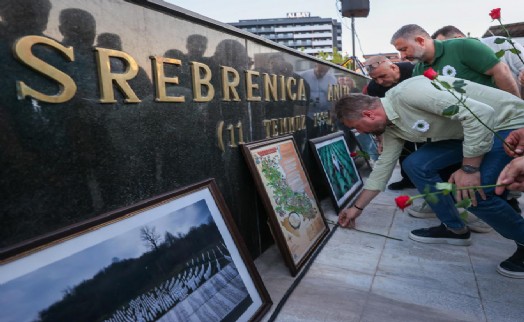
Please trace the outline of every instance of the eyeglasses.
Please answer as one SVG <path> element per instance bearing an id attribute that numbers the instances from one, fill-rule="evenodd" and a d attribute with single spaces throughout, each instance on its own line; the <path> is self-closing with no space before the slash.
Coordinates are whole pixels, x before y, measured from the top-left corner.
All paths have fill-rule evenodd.
<path id="1" fill-rule="evenodd" d="M 380 66 L 381 63 L 385 62 L 385 60 L 381 61 L 379 61 L 374 63 L 368 64 L 370 65 L 365 65 L 365 67 L 368 73 L 370 73 L 375 69 Z"/>

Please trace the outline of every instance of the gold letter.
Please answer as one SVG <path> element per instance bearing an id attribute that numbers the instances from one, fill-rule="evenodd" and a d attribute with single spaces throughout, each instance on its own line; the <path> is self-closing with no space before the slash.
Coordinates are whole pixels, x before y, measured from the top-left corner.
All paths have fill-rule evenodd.
<path id="1" fill-rule="evenodd" d="M 252 77 L 255 76 L 259 77 L 259 72 L 251 70 L 245 70 L 246 76 L 246 82 L 247 100 L 250 101 L 261 101 L 261 97 L 259 96 L 253 96 L 253 89 L 258 89 L 259 85 L 255 83 L 253 83 L 253 81 Z"/>
<path id="2" fill-rule="evenodd" d="M 175 59 L 163 57 L 155 56 L 150 57 L 153 63 L 153 71 L 156 93 L 155 102 L 185 102 L 185 96 L 179 96 L 176 97 L 172 96 L 167 96 L 166 89 L 166 83 L 180 84 L 178 77 L 166 77 L 164 70 L 164 63 L 176 65 L 180 66 L 182 62 L 178 59 Z"/>
<path id="3" fill-rule="evenodd" d="M 263 120 L 263 126 L 265 130 L 266 135 L 266 139 L 270 138 L 271 136 L 271 121 L 269 120 Z"/>
<path id="4" fill-rule="evenodd" d="M 279 119 L 279 123 L 280 133 L 283 134 L 287 134 L 288 132 L 288 125 L 287 118 L 281 118 Z"/>
<path id="5" fill-rule="evenodd" d="M 296 79 L 292 77 L 289 77 L 287 80 L 286 84 L 287 86 L 287 96 L 292 100 L 296 100 L 296 93 L 293 93 L 292 90 L 292 86 L 296 84 Z"/>
<path id="6" fill-rule="evenodd" d="M 95 46 L 100 81 L 99 83 L 101 95 L 100 103 L 117 103 L 114 97 L 113 80 L 127 99 L 123 100 L 127 103 L 139 103 L 141 101 L 136 95 L 130 86 L 127 81 L 135 77 L 138 72 L 138 66 L 135 60 L 131 56 L 124 52 L 120 51 L 96 47 Z M 126 70 L 122 73 L 111 73 L 110 66 L 110 57 L 117 57 L 122 59 L 127 62 Z"/>
<path id="7" fill-rule="evenodd" d="M 329 84 L 328 87 L 328 94 L 327 101 L 333 101 L 333 88 L 332 86 L 334 85 Z"/>
<path id="8" fill-rule="evenodd" d="M 46 95 L 31 88 L 21 81 L 17 81 L 18 99 L 23 100 L 26 96 L 30 96 L 38 100 L 49 103 L 63 103 L 71 99 L 76 93 L 77 87 L 74 81 L 71 77 L 33 55 L 31 49 L 34 44 L 43 44 L 48 45 L 56 49 L 70 61 L 74 61 L 74 51 L 72 47 L 65 47 L 59 43 L 51 39 L 40 36 L 26 36 L 17 41 L 14 48 L 14 53 L 16 58 L 33 69 L 58 82 L 60 89 L 58 95 Z"/>
<path id="9" fill-rule="evenodd" d="M 206 65 L 198 62 L 194 61 L 190 62 L 192 71 L 192 75 L 193 93 L 194 98 L 193 101 L 198 102 L 208 102 L 212 100 L 215 93 L 213 85 L 210 82 L 212 75 L 210 68 Z M 205 86 L 208 90 L 205 96 L 202 93 L 202 86 Z M 204 72 L 204 76 L 205 77 L 201 78 L 200 71 Z"/>
<path id="10" fill-rule="evenodd" d="M 238 72 L 234 68 L 225 66 L 221 66 L 222 78 L 223 100 L 226 101 L 231 101 L 230 96 L 230 91 L 234 97 L 233 101 L 240 101 L 238 93 L 235 87 L 239 85 L 240 80 Z M 234 76 L 231 82 L 229 79 L 228 73 Z"/>
<path id="11" fill-rule="evenodd" d="M 285 76 L 281 75 L 279 77 L 280 81 L 281 97 L 281 101 L 285 101 L 286 99 L 286 91 Z"/>
<path id="12" fill-rule="evenodd" d="M 305 92 L 304 79 L 299 79 L 297 92 L 298 100 L 305 101 L 307 100 Z"/>
<path id="13" fill-rule="evenodd" d="M 263 73 L 264 91 L 264 100 L 266 101 L 270 101 L 270 94 L 274 101 L 278 101 L 277 82 L 277 76 L 273 74 L 270 75 L 266 73 Z"/>

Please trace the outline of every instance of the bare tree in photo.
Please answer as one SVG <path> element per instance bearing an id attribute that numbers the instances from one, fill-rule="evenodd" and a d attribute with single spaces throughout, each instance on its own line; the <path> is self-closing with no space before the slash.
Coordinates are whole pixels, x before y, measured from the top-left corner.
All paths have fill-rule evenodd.
<path id="1" fill-rule="evenodd" d="M 141 239 L 143 241 L 146 243 L 146 246 L 153 250 L 157 251 L 161 236 L 156 232 L 156 227 L 152 226 L 145 226 L 140 229 Z"/>

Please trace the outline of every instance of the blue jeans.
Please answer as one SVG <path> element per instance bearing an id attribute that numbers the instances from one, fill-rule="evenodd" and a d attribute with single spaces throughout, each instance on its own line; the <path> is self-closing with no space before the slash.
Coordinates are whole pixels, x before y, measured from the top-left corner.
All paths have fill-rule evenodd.
<path id="1" fill-rule="evenodd" d="M 403 165 L 405 171 L 418 190 L 422 193 L 427 186 L 431 191 L 435 191 L 435 183 L 443 181 L 439 174 L 439 170 L 456 163 L 462 162 L 462 140 L 447 140 L 445 141 L 431 142 L 424 145 L 405 159 Z M 468 210 L 491 226 L 504 237 L 515 241 L 520 244 L 524 244 L 524 218 L 517 213 L 506 201 L 503 197 L 496 195 L 493 188 L 483 189 L 487 197 L 484 201 L 477 192 L 477 206 L 468 208 Z M 502 141 L 495 137 L 491 151 L 485 154 L 480 169 L 482 185 L 495 184 L 502 169 L 512 160 L 504 151 Z M 458 211 L 455 206 L 455 201 L 451 195 L 437 194 L 438 203 L 428 203 L 439 219 L 448 227 L 454 229 L 460 229 L 465 227 L 464 222 L 460 219 Z M 512 131 L 511 130 L 498 131 L 497 133 L 504 138 Z"/>

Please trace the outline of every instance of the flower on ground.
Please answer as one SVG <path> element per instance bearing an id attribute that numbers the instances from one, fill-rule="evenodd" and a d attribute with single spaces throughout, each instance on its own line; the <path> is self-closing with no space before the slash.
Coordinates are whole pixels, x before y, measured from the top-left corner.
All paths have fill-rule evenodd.
<path id="1" fill-rule="evenodd" d="M 432 68 L 430 66 L 430 68 L 426 70 L 423 74 L 423 75 L 431 80 L 433 80 L 437 78 L 438 77 L 438 73 Z"/>
<path id="2" fill-rule="evenodd" d="M 403 195 L 396 197 L 395 200 L 397 207 L 398 207 L 402 210 L 403 210 L 410 205 L 411 205 L 412 201 L 411 197 L 406 195 Z"/>
<path id="3" fill-rule="evenodd" d="M 455 77 L 457 72 L 456 73 L 456 69 L 453 66 L 449 65 L 445 65 L 447 66 L 443 67 L 442 72 L 443 75 L 448 76 Z"/>
<path id="4" fill-rule="evenodd" d="M 490 17 L 494 20 L 497 20 L 501 18 L 501 8 L 494 8 L 496 9 L 492 9 L 490 13 L 489 12 Z"/>
<path id="5" fill-rule="evenodd" d="M 427 121 L 423 120 L 417 120 L 412 127 L 412 129 L 422 132 L 427 132 L 429 129 L 429 124 Z"/>

